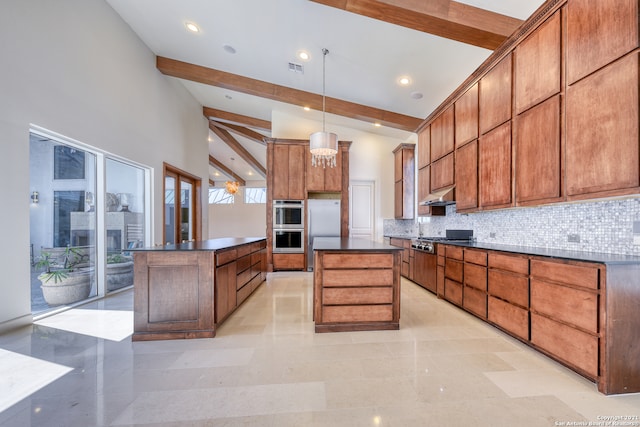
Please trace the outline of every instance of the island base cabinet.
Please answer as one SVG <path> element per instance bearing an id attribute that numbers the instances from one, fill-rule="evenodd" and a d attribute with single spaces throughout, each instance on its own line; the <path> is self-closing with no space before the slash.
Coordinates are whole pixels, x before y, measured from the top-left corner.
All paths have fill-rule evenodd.
<path id="1" fill-rule="evenodd" d="M 599 341 L 598 337 L 585 333 L 574 328 L 533 313 L 531 315 L 531 343 L 535 346 L 549 353 L 592 380 L 598 379 L 598 357 Z"/>

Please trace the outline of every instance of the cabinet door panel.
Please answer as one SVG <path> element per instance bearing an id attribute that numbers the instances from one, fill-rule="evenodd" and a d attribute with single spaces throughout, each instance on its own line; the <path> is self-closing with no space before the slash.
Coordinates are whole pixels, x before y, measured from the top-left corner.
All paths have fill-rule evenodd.
<path id="1" fill-rule="evenodd" d="M 431 142 L 430 133 L 430 126 L 427 126 L 418 133 L 418 170 L 426 166 L 431 162 L 430 153 L 430 140 Z"/>
<path id="2" fill-rule="evenodd" d="M 606 191 L 613 191 L 634 188 L 640 185 L 639 159 L 638 106 L 638 54 L 636 53 L 624 58 L 571 86 L 567 89 L 566 174 L 567 196 L 576 196 Z"/>
<path id="3" fill-rule="evenodd" d="M 482 136 L 479 140 L 479 203 L 481 207 L 501 206 L 510 205 L 511 199 L 511 125 L 509 122 Z"/>
<path id="4" fill-rule="evenodd" d="M 638 0 L 569 0 L 567 7 L 567 79 L 570 84 L 629 52 L 638 46 Z"/>
<path id="5" fill-rule="evenodd" d="M 532 279 L 531 282 L 531 310 L 546 316 L 581 328 L 594 334 L 598 333 L 598 297 L 596 293 L 570 288 Z"/>
<path id="6" fill-rule="evenodd" d="M 518 116 L 516 120 L 515 154 L 516 162 L 515 170 L 516 176 L 516 202 L 523 202 L 547 199 L 561 198 L 561 154 L 560 131 L 560 94 Z"/>
<path id="7" fill-rule="evenodd" d="M 316 167 L 312 166 L 312 156 L 308 147 L 305 149 L 307 158 L 306 181 L 307 191 L 324 191 L 324 187 L 325 183 L 324 181 L 325 177 L 324 169 L 322 166 Z"/>
<path id="8" fill-rule="evenodd" d="M 478 141 L 475 140 L 457 149 L 455 162 L 456 200 L 456 208 L 458 211 L 463 210 L 473 209 L 478 207 Z"/>
<path id="9" fill-rule="evenodd" d="M 342 192 L 342 149 L 340 149 L 336 155 L 336 166 L 332 168 L 329 167 L 323 168 L 324 172 L 324 191 L 329 192 Z"/>
<path id="10" fill-rule="evenodd" d="M 515 89 L 515 102 L 516 112 L 519 113 L 559 92 L 561 83 L 561 28 L 560 11 L 558 11 L 522 42 L 516 48 L 514 57 Z"/>
<path id="11" fill-rule="evenodd" d="M 289 149 L 288 176 L 289 190 L 289 199 L 302 200 L 305 198 L 305 165 L 306 155 L 305 150 L 306 146 L 300 145 L 291 145 Z"/>
<path id="12" fill-rule="evenodd" d="M 529 279 L 525 276 L 517 275 L 499 270 L 488 270 L 488 292 L 492 295 L 520 306 L 525 309 L 529 307 Z"/>
<path id="13" fill-rule="evenodd" d="M 472 140 L 477 139 L 478 135 L 478 84 L 476 83 L 459 99 L 455 103 L 455 146 L 458 147 Z"/>
<path id="14" fill-rule="evenodd" d="M 486 318 L 487 314 L 487 297 L 486 293 L 470 287 L 466 286 L 464 287 L 463 302 L 463 307 L 468 310 L 482 318 Z"/>
<path id="15" fill-rule="evenodd" d="M 492 322 L 524 340 L 529 340 L 529 312 L 526 310 L 518 307 L 496 298 L 489 296 L 488 299 L 488 319 Z"/>
<path id="16" fill-rule="evenodd" d="M 277 200 L 280 199 L 289 199 L 289 147 L 285 145 L 274 144 L 273 151 L 273 161 L 274 165 L 272 173 L 273 173 L 273 198 Z"/>
<path id="17" fill-rule="evenodd" d="M 464 274 L 464 282 L 466 286 L 470 286 L 479 290 L 483 291 L 487 291 L 487 271 L 486 267 L 468 263 L 465 263 L 463 272 Z"/>
<path id="18" fill-rule="evenodd" d="M 427 197 L 430 191 L 430 166 L 427 166 L 418 170 L 418 202 L 419 203 Z M 429 215 L 431 211 L 429 206 L 425 206 L 418 204 L 418 215 L 422 216 L 425 215 Z"/>
<path id="19" fill-rule="evenodd" d="M 463 303 L 463 291 L 462 284 L 458 282 L 449 279 L 445 279 L 444 297 L 451 302 L 461 307 Z"/>
<path id="20" fill-rule="evenodd" d="M 453 106 L 451 106 L 438 116 L 431 124 L 431 163 L 439 159 L 445 155 L 453 151 L 454 147 L 454 115 Z"/>
<path id="21" fill-rule="evenodd" d="M 512 78 L 512 58 L 510 53 L 496 65 L 480 80 L 479 91 L 479 120 L 480 134 L 484 134 L 499 125 L 507 121 L 511 118 Z"/>
<path id="22" fill-rule="evenodd" d="M 435 191 L 455 184 L 454 156 L 453 152 L 431 164 L 431 191 Z"/>

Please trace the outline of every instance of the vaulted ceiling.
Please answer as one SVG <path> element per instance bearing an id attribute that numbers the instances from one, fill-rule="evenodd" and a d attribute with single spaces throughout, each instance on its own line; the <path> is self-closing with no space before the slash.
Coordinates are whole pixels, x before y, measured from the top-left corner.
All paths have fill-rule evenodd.
<path id="1" fill-rule="evenodd" d="M 203 106 L 203 115 L 210 120 L 210 179 L 223 181 L 229 178 L 242 181 L 264 180 L 266 160 L 264 137 L 270 137 L 272 113 L 276 111 L 310 120 L 322 120 L 323 48 L 327 48 L 325 81 L 327 128 L 342 126 L 405 140 L 434 109 L 542 4 L 543 0 L 183 0 L 106 0 L 157 56 L 157 68 L 164 74 L 178 79 Z M 196 34 L 185 27 L 187 23 L 196 24 L 199 30 Z M 309 53 L 308 60 L 297 56 L 302 51 Z M 401 77 L 408 78 L 408 85 L 400 84 Z"/>

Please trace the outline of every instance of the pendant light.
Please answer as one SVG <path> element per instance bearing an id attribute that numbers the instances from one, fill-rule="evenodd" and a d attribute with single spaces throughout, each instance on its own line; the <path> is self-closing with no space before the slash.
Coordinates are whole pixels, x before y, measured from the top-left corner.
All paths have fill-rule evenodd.
<path id="1" fill-rule="evenodd" d="M 226 181 L 225 184 L 225 189 L 228 194 L 232 195 L 236 194 L 238 190 L 240 185 L 238 181 Z M 232 166 L 235 160 L 235 158 L 231 157 L 230 160 L 232 161 Z M 232 171 L 233 169 L 233 165 L 232 167 Z"/>
<path id="2" fill-rule="evenodd" d="M 310 135 L 310 150 L 312 157 L 312 166 L 323 166 L 323 168 L 327 166 L 334 167 L 336 166 L 336 155 L 338 151 L 338 143 L 336 133 L 325 132 L 325 79 L 326 55 L 330 52 L 325 48 L 322 49 L 323 57 L 323 79 L 322 100 L 323 104 L 322 108 L 323 118 L 323 126 L 322 131 L 314 133 Z"/>

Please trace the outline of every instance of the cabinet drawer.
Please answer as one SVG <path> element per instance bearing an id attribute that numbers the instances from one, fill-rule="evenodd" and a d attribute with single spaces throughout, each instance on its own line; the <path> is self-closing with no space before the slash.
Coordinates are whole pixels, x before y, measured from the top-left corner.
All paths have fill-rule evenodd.
<path id="1" fill-rule="evenodd" d="M 482 266 L 473 264 L 465 263 L 463 271 L 464 280 L 464 284 L 482 291 L 486 292 L 487 288 L 487 268 Z"/>
<path id="2" fill-rule="evenodd" d="M 437 258 L 437 265 L 440 266 L 444 266 L 445 264 L 445 257 L 443 256 L 438 255 Z"/>
<path id="3" fill-rule="evenodd" d="M 531 316 L 531 341 L 534 345 L 547 351 L 562 360 L 578 368 L 592 379 L 596 379 L 598 375 L 598 338 L 560 323 L 532 313 Z"/>
<path id="4" fill-rule="evenodd" d="M 364 257 L 363 254 L 343 253 L 325 253 L 322 257 L 322 266 L 324 269 L 339 268 L 355 268 L 359 269 L 368 268 L 393 268 L 394 254 L 367 254 Z"/>
<path id="5" fill-rule="evenodd" d="M 216 253 L 216 266 L 219 266 L 225 264 L 234 260 L 237 258 L 237 251 L 236 249 L 232 249 Z"/>
<path id="6" fill-rule="evenodd" d="M 463 263 L 454 259 L 446 258 L 445 263 L 445 277 L 456 281 L 461 283 L 463 278 Z"/>
<path id="7" fill-rule="evenodd" d="M 246 244 L 237 247 L 237 256 L 239 257 L 247 255 L 251 253 L 251 246 L 250 244 Z"/>
<path id="8" fill-rule="evenodd" d="M 445 283 L 444 296 L 447 300 L 459 306 L 462 306 L 463 300 L 463 293 L 462 284 L 445 278 Z"/>
<path id="9" fill-rule="evenodd" d="M 250 244 L 250 252 L 258 252 L 261 248 L 261 243 L 263 242 L 255 242 Z"/>
<path id="10" fill-rule="evenodd" d="M 409 264 L 410 263 L 402 261 L 401 271 L 401 275 L 407 278 L 409 278 Z"/>
<path id="11" fill-rule="evenodd" d="M 252 293 L 254 289 L 248 284 L 237 290 L 236 297 L 237 305 L 239 305 Z"/>
<path id="12" fill-rule="evenodd" d="M 241 272 L 237 275 L 236 284 L 236 289 L 240 289 L 241 288 L 252 279 L 252 271 L 250 268 Z"/>
<path id="13" fill-rule="evenodd" d="M 578 327 L 593 333 L 598 333 L 598 296 L 596 293 L 543 282 L 535 279 L 531 279 L 531 310 L 552 318 Z"/>
<path id="14" fill-rule="evenodd" d="M 398 247 L 404 247 L 404 241 L 405 239 L 391 237 L 390 240 L 390 245 Z"/>
<path id="15" fill-rule="evenodd" d="M 537 278 L 591 289 L 599 289 L 599 268 L 593 265 L 576 265 L 560 261 L 548 261 L 533 259 L 531 261 L 531 276 Z"/>
<path id="16" fill-rule="evenodd" d="M 446 249 L 446 257 L 448 258 L 452 258 L 458 260 L 463 260 L 463 248 L 461 247 L 451 246 L 447 246 Z"/>
<path id="17" fill-rule="evenodd" d="M 345 306 L 325 306 L 322 310 L 322 323 L 377 322 L 387 322 L 393 320 L 393 312 L 392 305 L 347 305 Z"/>
<path id="18" fill-rule="evenodd" d="M 486 318 L 487 314 L 487 297 L 485 293 L 474 288 L 466 286 L 464 287 L 463 302 L 463 307 L 469 311 L 481 317 L 482 318 Z"/>
<path id="19" fill-rule="evenodd" d="M 487 254 L 486 252 L 470 249 L 464 248 L 464 261 L 466 262 L 475 264 L 483 266 L 487 266 Z"/>
<path id="20" fill-rule="evenodd" d="M 377 287 L 375 288 L 325 288 L 322 292 L 322 303 L 325 305 L 349 305 L 372 304 L 391 304 L 393 301 L 393 289 L 390 287 Z"/>
<path id="21" fill-rule="evenodd" d="M 247 269 L 251 266 L 251 256 L 247 255 L 242 257 L 237 260 L 237 272 L 239 272 L 243 271 Z"/>
<path id="22" fill-rule="evenodd" d="M 356 269 L 350 269 L 348 270 L 324 270 L 322 273 L 322 283 L 323 287 L 346 287 L 353 286 L 360 287 L 391 286 L 393 283 L 393 270 L 389 269 L 368 269 L 364 270 Z"/>
<path id="23" fill-rule="evenodd" d="M 529 281 L 528 277 L 514 274 L 497 270 L 489 270 L 488 275 L 488 290 L 489 294 L 525 308 L 529 308 Z"/>
<path id="24" fill-rule="evenodd" d="M 301 254 L 273 254 L 273 266 L 275 270 L 281 269 L 286 270 L 301 270 L 305 268 L 305 257 L 303 253 Z"/>
<path id="25" fill-rule="evenodd" d="M 258 264 L 261 260 L 262 254 L 259 252 L 255 252 L 250 255 L 251 262 L 251 266 L 252 265 Z"/>
<path id="26" fill-rule="evenodd" d="M 525 275 L 529 274 L 529 261 L 527 258 L 490 252 L 488 255 L 488 267 L 495 268 Z"/>
<path id="27" fill-rule="evenodd" d="M 489 296 L 487 312 L 489 321 L 499 326 L 513 334 L 527 341 L 529 337 L 529 312 L 526 310 L 496 298 Z"/>

